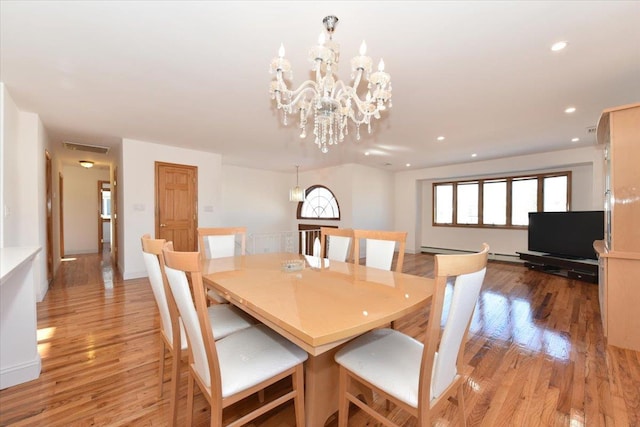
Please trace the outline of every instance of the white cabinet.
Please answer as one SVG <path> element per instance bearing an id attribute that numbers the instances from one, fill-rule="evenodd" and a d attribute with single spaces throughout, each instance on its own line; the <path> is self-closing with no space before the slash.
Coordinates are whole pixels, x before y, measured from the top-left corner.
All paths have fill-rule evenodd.
<path id="1" fill-rule="evenodd" d="M 41 368 L 41 362 L 37 347 L 36 285 L 33 272 L 32 261 L 41 248 L 0 248 L 0 390 L 5 388 L 38 378 Z"/>

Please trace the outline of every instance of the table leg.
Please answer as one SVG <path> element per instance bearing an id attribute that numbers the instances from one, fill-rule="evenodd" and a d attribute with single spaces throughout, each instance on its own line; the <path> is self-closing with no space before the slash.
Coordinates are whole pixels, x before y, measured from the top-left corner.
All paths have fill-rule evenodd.
<path id="1" fill-rule="evenodd" d="M 316 356 L 310 355 L 305 363 L 305 415 L 307 427 L 323 427 L 330 416 L 337 412 L 338 408 L 339 368 L 334 358 L 336 353 L 342 346 L 335 348 Z M 358 387 L 358 391 L 355 395 L 362 395 L 369 404 L 372 400 L 372 392 L 368 389 Z"/>
<path id="2" fill-rule="evenodd" d="M 336 348 L 316 356 L 310 355 L 305 363 L 305 408 L 306 426 L 322 427 L 331 415 L 337 411 L 338 407 L 338 398 L 337 394 L 339 378 L 338 377 L 338 366 L 335 362 L 334 357 L 338 349 Z"/>

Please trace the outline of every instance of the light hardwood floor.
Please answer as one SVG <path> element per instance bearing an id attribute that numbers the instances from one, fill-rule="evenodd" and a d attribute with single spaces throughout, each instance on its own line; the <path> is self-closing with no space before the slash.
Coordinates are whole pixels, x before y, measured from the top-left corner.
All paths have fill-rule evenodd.
<path id="1" fill-rule="evenodd" d="M 478 308 L 475 314 L 465 354 L 469 377 L 465 385 L 468 426 L 640 426 L 640 353 L 605 346 L 599 315 L 596 285 L 530 271 L 517 264 L 490 262 Z M 0 426 L 164 426 L 168 416 L 169 362 L 167 364 L 163 398 L 157 398 L 159 318 L 147 279 L 121 281 L 112 271 L 108 258 L 97 255 L 81 255 L 63 263 L 43 302 L 38 304 L 39 349 L 43 366 L 40 379 L 0 391 Z M 404 272 L 427 276 L 433 274 L 433 256 L 425 254 L 407 255 L 404 262 Z M 292 406 L 286 406 L 260 418 L 252 425 L 265 427 L 294 426 Z M 427 318 L 424 312 L 398 320 L 395 327 L 421 339 Z M 208 425 L 208 409 L 203 397 L 198 394 L 195 404 L 195 425 Z M 436 423 L 440 426 L 455 425 L 457 407 L 451 403 Z M 179 420 L 184 424 L 186 404 L 186 376 L 184 368 L 180 391 Z M 351 409 L 350 426 L 374 425 L 359 410 Z M 393 407 L 391 418 L 408 426 L 415 425 L 414 421 Z M 228 411 L 227 416 L 233 419 L 244 407 L 256 404 L 251 398 Z M 276 395 L 283 387 L 274 386 L 266 396 Z M 336 426 L 336 419 L 329 419 L 328 426 Z M 381 401 L 377 404 L 384 410 L 385 404 Z"/>

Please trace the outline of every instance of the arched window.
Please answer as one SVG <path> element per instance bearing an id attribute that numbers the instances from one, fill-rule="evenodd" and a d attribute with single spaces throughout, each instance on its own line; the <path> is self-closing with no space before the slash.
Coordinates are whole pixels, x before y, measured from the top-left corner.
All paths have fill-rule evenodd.
<path id="1" fill-rule="evenodd" d="M 337 200 L 332 192 L 326 187 L 320 185 L 316 185 L 307 189 L 305 195 L 306 193 L 305 201 L 298 204 L 297 219 L 312 219 L 335 220 L 340 220 L 340 212 Z"/>

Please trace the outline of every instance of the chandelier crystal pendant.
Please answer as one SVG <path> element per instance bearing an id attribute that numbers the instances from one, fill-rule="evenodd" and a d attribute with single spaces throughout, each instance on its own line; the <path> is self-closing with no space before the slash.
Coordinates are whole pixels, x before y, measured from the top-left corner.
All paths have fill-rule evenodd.
<path id="1" fill-rule="evenodd" d="M 305 195 L 306 191 L 304 188 L 300 188 L 299 186 L 298 177 L 299 179 L 298 172 L 299 166 L 296 165 L 296 186 L 290 190 L 289 195 L 289 200 L 293 202 L 301 202 L 305 201 Z"/>
<path id="2" fill-rule="evenodd" d="M 380 119 L 380 112 L 391 106 L 392 89 L 389 74 L 384 71 L 384 60 L 379 60 L 378 71 L 372 72 L 372 59 L 366 55 L 366 42 L 362 42 L 358 55 L 351 59 L 351 71 L 352 85 L 347 84 L 335 76 L 338 66 L 340 53 L 339 45 L 331 40 L 339 18 L 334 16 L 327 16 L 322 20 L 329 38 L 327 42 L 324 32 L 320 35 L 317 46 L 312 47 L 309 51 L 309 59 L 313 64 L 312 69 L 315 73 L 315 81 L 307 80 L 294 90 L 290 90 L 285 80 L 292 80 L 291 64 L 285 57 L 285 50 L 282 44 L 279 49 L 278 56 L 271 61 L 270 72 L 276 75 L 270 86 L 271 98 L 276 100 L 277 108 L 283 110 L 283 125 L 287 125 L 289 115 L 299 112 L 300 120 L 301 138 L 306 138 L 306 127 L 309 116 L 313 116 L 313 131 L 316 146 L 324 153 L 328 153 L 328 147 L 344 140 L 344 136 L 348 134 L 348 120 L 356 126 L 356 139 L 360 141 L 360 126 L 364 123 L 371 134 L 371 119 Z M 364 79 L 367 83 L 365 96 L 363 88 L 358 94 L 360 84 Z"/>

